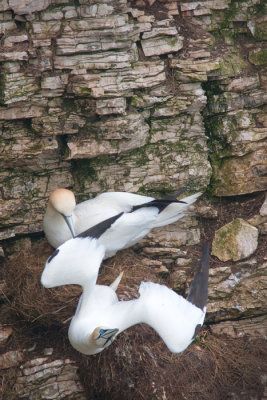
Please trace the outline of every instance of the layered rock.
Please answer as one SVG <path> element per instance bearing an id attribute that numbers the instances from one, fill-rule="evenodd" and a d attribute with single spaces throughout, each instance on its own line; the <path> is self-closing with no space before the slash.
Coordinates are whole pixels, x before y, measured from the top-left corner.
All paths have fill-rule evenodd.
<path id="1" fill-rule="evenodd" d="M 189 182 L 194 190 L 203 189 L 208 185 L 211 171 L 209 163 L 205 132 L 201 113 L 206 103 L 206 97 L 200 82 L 206 80 L 208 71 L 218 68 L 218 63 L 209 60 L 210 37 L 205 31 L 200 39 L 192 39 L 191 57 L 202 60 L 191 75 L 187 64 L 179 63 L 177 53 L 185 47 L 185 37 L 171 14 L 160 20 L 140 9 L 129 7 L 124 0 L 116 3 L 104 2 L 87 5 L 64 5 L 47 2 L 26 2 L 22 4 L 3 3 L 2 8 L 5 35 L 2 43 L 1 62 L 2 60 L 0 123 L 2 131 L 2 153 L 3 168 L 1 172 L 3 209 L 1 217 L 4 229 L 0 232 L 2 240 L 20 233 L 41 231 L 41 223 L 46 200 L 50 191 L 59 186 L 74 187 L 77 192 L 86 196 L 105 190 L 125 190 L 155 193 L 165 193 Z"/>
<path id="2" fill-rule="evenodd" d="M 237 1 L 141 1 L 128 3 L 124 0 L 106 0 L 66 2 L 59 0 L 18 1 L 4 0 L 0 4 L 1 63 L 0 82 L 0 145 L 1 179 L 0 240 L 42 231 L 42 220 L 49 193 L 60 186 L 73 188 L 79 201 L 106 190 L 121 190 L 162 196 L 188 183 L 191 191 L 205 191 L 211 181 L 210 192 L 218 196 L 234 196 L 266 190 L 266 70 L 266 21 L 261 0 Z M 211 269 L 208 319 L 214 322 L 229 319 L 257 317 L 258 332 L 262 332 L 263 321 L 260 316 L 266 311 L 264 303 L 265 267 L 264 259 L 257 254 L 243 264 L 227 262 Z M 166 228 L 155 230 L 138 245 L 144 256 L 144 264 L 170 279 L 171 284 L 177 291 L 187 291 L 196 260 L 189 250 L 179 247 L 199 244 L 202 230 L 192 211 L 192 215 Z M 25 354 L 11 349 L 3 360 L 11 368 L 22 366 L 16 380 L 17 398 L 37 398 L 41 392 L 48 398 L 83 398 L 84 394 L 79 384 L 75 365 L 64 359 L 32 356 L 32 361 L 25 360 Z M 266 203 L 258 215 L 251 215 L 247 222 L 258 229 L 260 236 L 266 232 Z M 232 329 L 221 325 L 216 332 L 250 331 L 251 324 L 246 319 L 244 324 L 233 323 Z M 216 218 L 216 211 L 200 205 L 198 215 L 207 218 Z M 9 340 L 10 331 L 3 328 L 1 335 L 3 343 Z M 73 392 L 62 385 L 69 377 L 69 372 Z M 8 246 L 4 241 L 3 246 L 7 253 Z"/>

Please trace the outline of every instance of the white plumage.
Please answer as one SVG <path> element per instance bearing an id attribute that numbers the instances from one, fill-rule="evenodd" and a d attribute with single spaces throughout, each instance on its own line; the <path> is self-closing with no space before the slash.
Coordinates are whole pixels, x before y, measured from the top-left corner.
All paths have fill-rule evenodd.
<path id="1" fill-rule="evenodd" d="M 96 284 L 98 273 L 105 251 L 104 247 L 97 238 L 87 237 L 79 237 L 69 240 L 57 249 L 47 262 L 41 278 L 41 283 L 46 287 L 52 287 L 67 284 L 77 284 L 82 286 L 83 290 L 77 309 L 69 328 L 69 339 L 73 347 L 80 352 L 88 355 L 99 353 L 112 342 L 119 333 L 136 324 L 145 323 L 151 326 L 160 336 L 171 351 L 177 353 L 183 351 L 192 341 L 197 330 L 203 323 L 206 310 L 208 272 L 209 264 L 207 247 L 204 251 L 187 300 L 165 286 L 149 282 L 142 282 L 139 289 L 140 297 L 134 300 L 126 301 L 119 301 L 115 292 L 119 282 L 120 276 L 110 287 Z M 97 237 L 109 227 L 101 225 L 95 231 L 93 227 L 88 234 L 97 231 Z M 118 217 L 114 217 L 107 223 L 111 225 Z"/>
<path id="2" fill-rule="evenodd" d="M 58 247 L 67 240 L 71 238 L 71 229 L 74 236 L 105 220 L 118 214 L 123 213 L 121 217 L 101 238 L 101 243 L 104 244 L 106 249 L 105 258 L 115 255 L 118 250 L 129 247 L 141 240 L 151 229 L 169 224 L 178 220 L 184 216 L 183 212 L 192 204 L 194 203 L 201 194 L 200 192 L 182 199 L 184 203 L 174 200 L 168 200 L 164 209 L 147 205 L 154 200 L 154 198 L 130 193 L 118 192 L 109 192 L 100 194 L 94 199 L 88 200 L 76 205 L 74 193 L 66 189 L 56 189 L 50 196 L 43 223 L 44 227 L 44 231 L 49 242 L 54 247 Z M 132 211 L 133 207 L 144 205 L 145 206 Z"/>

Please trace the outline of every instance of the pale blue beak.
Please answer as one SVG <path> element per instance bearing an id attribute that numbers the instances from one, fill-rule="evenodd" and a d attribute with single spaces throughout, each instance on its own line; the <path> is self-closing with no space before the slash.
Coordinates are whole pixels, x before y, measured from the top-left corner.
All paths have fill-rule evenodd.
<path id="1" fill-rule="evenodd" d="M 72 215 L 68 216 L 63 215 L 64 218 L 71 232 L 73 239 L 76 235 L 75 232 L 74 223 L 73 225 Z"/>
<path id="2" fill-rule="evenodd" d="M 119 332 L 119 329 L 115 328 L 117 329 L 100 329 L 99 333 L 99 337 L 97 337 L 105 340 L 104 346 L 106 346 L 107 343 L 113 339 L 115 335 Z"/>

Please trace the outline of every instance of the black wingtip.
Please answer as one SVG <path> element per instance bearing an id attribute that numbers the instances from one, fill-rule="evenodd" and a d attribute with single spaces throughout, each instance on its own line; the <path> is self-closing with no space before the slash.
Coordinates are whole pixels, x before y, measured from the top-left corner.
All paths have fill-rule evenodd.
<path id="1" fill-rule="evenodd" d="M 110 228 L 113 223 L 119 218 L 120 218 L 123 213 L 122 211 L 121 213 L 114 216 L 105 220 L 94 226 L 85 231 L 75 237 L 85 238 L 87 237 L 96 238 L 96 239 L 100 237 L 106 230 Z"/>
<path id="2" fill-rule="evenodd" d="M 153 200 L 144 204 L 133 206 L 131 212 L 133 212 L 141 208 L 155 207 L 158 208 L 160 214 L 167 206 L 173 203 L 179 203 L 188 204 L 185 202 L 180 200 L 166 199 L 156 199 L 154 200 Z"/>
<path id="3" fill-rule="evenodd" d="M 202 247 L 202 255 L 197 268 L 197 271 L 192 282 L 191 283 L 189 293 L 187 300 L 189 301 L 197 307 L 203 310 L 206 305 L 208 296 L 208 289 L 209 267 L 209 245 L 205 243 Z"/>
<path id="4" fill-rule="evenodd" d="M 141 208 L 148 207 L 157 207 L 159 211 L 159 213 L 163 211 L 167 206 L 173 203 L 178 203 L 187 204 L 187 203 L 181 200 L 177 200 L 177 197 L 183 193 L 189 188 L 186 186 L 181 188 L 176 192 L 166 196 L 164 198 L 160 199 L 155 199 L 149 202 L 140 205 L 134 206 L 132 208 L 131 212 L 135 211 Z"/>

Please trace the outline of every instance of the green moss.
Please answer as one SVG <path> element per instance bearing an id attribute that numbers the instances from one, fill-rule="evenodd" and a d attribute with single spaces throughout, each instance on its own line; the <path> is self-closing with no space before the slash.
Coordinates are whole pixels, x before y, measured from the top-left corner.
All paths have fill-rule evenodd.
<path id="1" fill-rule="evenodd" d="M 137 101 L 136 97 L 131 97 L 130 100 L 130 104 L 135 107 L 137 107 L 138 102 Z"/>
<path id="2" fill-rule="evenodd" d="M 260 2 L 256 4 L 252 7 L 251 6 L 251 11 L 254 11 L 254 13 L 260 15 L 264 15 L 266 11 L 266 4 L 265 0 L 261 0 Z"/>
<path id="3" fill-rule="evenodd" d="M 261 50 L 249 53 L 249 61 L 255 65 L 257 66 L 259 65 L 263 65 L 267 63 L 267 49 L 261 49 Z"/>
<path id="4" fill-rule="evenodd" d="M 237 260 L 238 251 L 237 247 L 236 238 L 241 229 L 243 228 L 245 222 L 242 218 L 238 218 L 225 225 L 216 232 L 214 238 L 212 246 L 212 254 L 218 257 L 223 261 L 232 260 Z"/>
<path id="5" fill-rule="evenodd" d="M 43 148 L 43 146 L 41 142 L 38 142 L 34 143 L 31 147 L 27 149 L 27 152 L 37 153 L 41 151 Z"/>
<path id="6" fill-rule="evenodd" d="M 80 93 L 83 94 L 92 94 L 92 89 L 88 88 L 80 88 Z"/>
<path id="7" fill-rule="evenodd" d="M 219 64 L 221 72 L 221 75 L 225 77 L 229 76 L 233 76 L 243 71 L 243 70 L 248 68 L 248 65 L 242 57 L 241 55 L 236 52 L 235 54 L 230 54 L 225 56 L 220 60 Z"/>
<path id="8" fill-rule="evenodd" d="M 234 0 L 232 0 L 229 5 L 228 9 L 223 12 L 223 18 L 221 18 L 220 27 L 220 29 L 224 29 L 228 28 L 230 23 L 234 20 L 235 16 L 238 14 L 239 10 L 240 4 L 238 1 Z"/>
<path id="9" fill-rule="evenodd" d="M 177 44 L 177 38 L 175 37 L 173 38 L 169 41 L 169 45 L 172 47 L 176 46 Z"/>
<path id="10" fill-rule="evenodd" d="M 267 40 L 267 22 L 263 22 L 265 23 L 257 24 L 255 27 L 255 32 L 254 36 L 257 41 L 263 41 Z"/>
<path id="11" fill-rule="evenodd" d="M 85 191 L 85 182 L 92 182 L 96 180 L 97 178 L 97 173 L 92 164 L 91 160 L 74 160 L 76 161 L 72 161 L 72 173 L 77 184 L 78 184 L 80 193 Z"/>
<path id="12" fill-rule="evenodd" d="M 235 36 L 233 32 L 233 29 L 223 29 L 218 32 L 218 39 L 221 39 L 222 35 L 224 39 L 225 39 L 226 43 L 233 45 L 235 42 Z"/>

